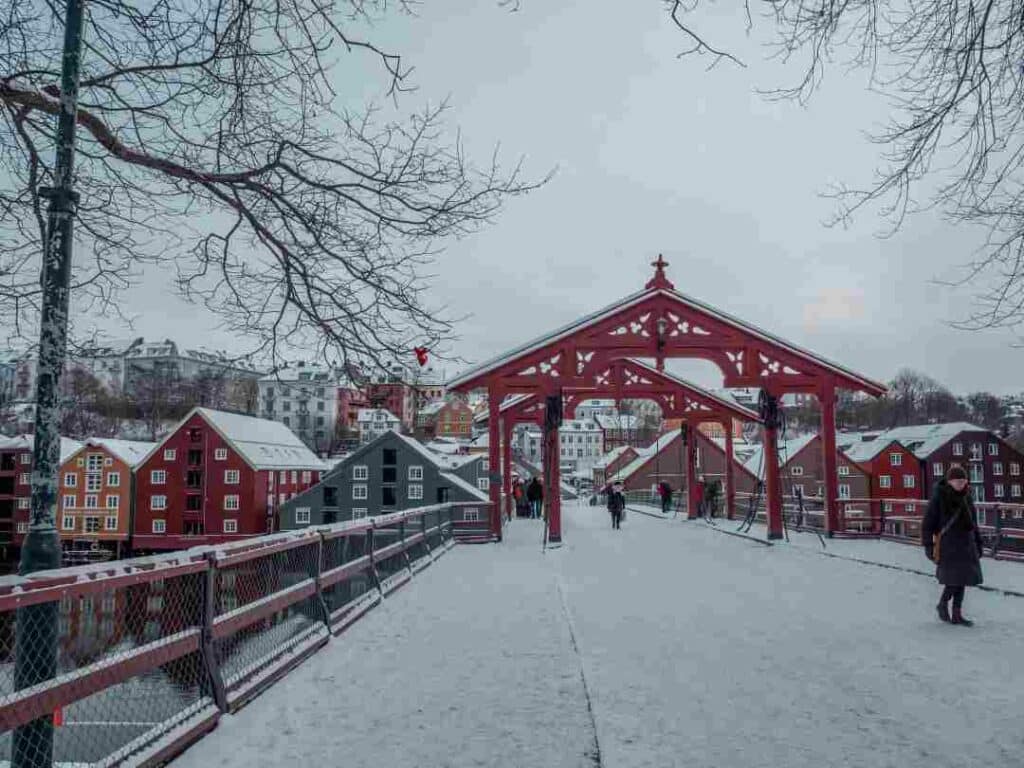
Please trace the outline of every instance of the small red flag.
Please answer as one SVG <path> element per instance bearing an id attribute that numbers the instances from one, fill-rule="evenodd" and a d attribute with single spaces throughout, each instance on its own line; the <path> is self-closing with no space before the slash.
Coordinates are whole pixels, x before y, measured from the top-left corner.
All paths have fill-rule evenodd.
<path id="1" fill-rule="evenodd" d="M 427 364 L 428 358 L 428 349 L 424 347 L 416 347 L 414 350 L 418 362 L 421 367 Z"/>

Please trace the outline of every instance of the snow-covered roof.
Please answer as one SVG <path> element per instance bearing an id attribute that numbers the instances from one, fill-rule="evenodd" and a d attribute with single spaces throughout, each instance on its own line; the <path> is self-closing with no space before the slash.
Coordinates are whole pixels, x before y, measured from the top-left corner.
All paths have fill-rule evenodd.
<path id="1" fill-rule="evenodd" d="M 635 415 L 629 414 L 610 415 L 606 414 L 595 414 L 593 418 L 602 430 L 614 430 L 637 429 L 640 423 L 639 417 Z"/>
<path id="2" fill-rule="evenodd" d="M 456 475 L 448 472 L 440 472 L 441 477 L 450 482 L 455 486 L 459 488 L 472 497 L 482 502 L 487 502 L 490 500 L 488 495 L 484 493 L 477 488 Z"/>
<path id="3" fill-rule="evenodd" d="M 278 422 L 247 415 L 215 410 L 203 407 L 196 407 L 167 435 L 172 436 L 188 422 L 197 413 L 222 436 L 224 440 L 255 470 L 276 469 L 298 469 L 325 470 L 326 466 L 289 428 Z M 146 454 L 138 463 L 146 461 L 166 442 L 167 437 Z"/>
<path id="4" fill-rule="evenodd" d="M 950 422 L 952 423 L 909 426 L 891 429 L 881 434 L 877 439 L 898 441 L 909 449 L 920 459 L 925 459 L 953 439 L 962 432 L 978 432 L 993 434 L 983 427 L 965 422 Z"/>
<path id="5" fill-rule="evenodd" d="M 777 459 L 780 467 L 793 458 L 818 436 L 814 433 L 809 433 L 791 439 L 779 442 Z M 749 457 L 743 462 L 742 466 L 751 473 L 760 479 L 765 479 L 763 457 L 764 449 L 763 445 L 759 445 L 753 449 Z"/>
<path id="6" fill-rule="evenodd" d="M 881 394 L 887 390 L 885 386 L 825 358 L 672 288 L 656 285 L 637 292 L 553 331 L 512 349 L 511 351 L 475 366 L 449 382 L 449 389 L 459 388 L 513 361 L 573 335 L 610 318 L 617 314 L 655 298 L 663 298 L 671 302 L 706 315 L 718 322 L 731 327 L 744 334 L 781 348 L 793 356 L 836 373 L 851 382 L 857 383 L 867 391 Z"/>
<path id="7" fill-rule="evenodd" d="M 110 438 L 88 438 L 85 443 L 85 447 L 93 446 L 104 448 L 126 463 L 130 467 L 134 468 L 156 447 L 158 443 L 125 440 Z"/>
<path id="8" fill-rule="evenodd" d="M 433 416 L 440 412 L 446 404 L 446 401 L 442 400 L 437 400 L 427 404 L 419 410 L 418 415 L 423 416 Z"/>
<path id="9" fill-rule="evenodd" d="M 850 460 L 858 463 L 869 462 L 887 448 L 898 442 L 892 439 L 872 439 L 867 441 L 859 440 L 848 443 L 844 442 L 841 445 L 837 437 L 837 446 Z"/>
<path id="10" fill-rule="evenodd" d="M 34 435 L 28 434 L 23 434 L 10 437 L 6 437 L 0 436 L 0 450 L 26 451 L 32 451 L 34 448 Z M 60 458 L 60 462 L 63 463 L 81 448 L 83 444 L 76 440 L 65 437 L 61 437 Z"/>
<path id="11" fill-rule="evenodd" d="M 681 431 L 674 430 L 663 434 L 653 443 L 646 447 L 637 449 L 637 457 L 631 462 L 618 470 L 615 474 L 615 479 L 625 480 L 641 469 L 650 459 L 668 448 L 674 441 L 680 439 Z"/>
<path id="12" fill-rule="evenodd" d="M 394 422 L 400 422 L 399 418 L 386 409 L 381 408 L 379 409 L 359 409 L 357 415 L 357 421 L 373 421 L 376 414 L 381 413 L 385 414 L 385 421 Z"/>
<path id="13" fill-rule="evenodd" d="M 606 454 L 593 464 L 593 469 L 602 469 L 608 466 L 621 457 L 626 452 L 630 450 L 630 446 L 619 446 Z"/>

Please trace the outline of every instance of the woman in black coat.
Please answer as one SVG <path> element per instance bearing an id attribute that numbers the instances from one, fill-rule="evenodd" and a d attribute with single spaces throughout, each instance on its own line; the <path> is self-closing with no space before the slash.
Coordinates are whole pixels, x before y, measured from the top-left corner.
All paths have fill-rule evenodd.
<path id="1" fill-rule="evenodd" d="M 969 626 L 974 623 L 963 617 L 962 606 L 966 586 L 977 586 L 983 582 L 981 566 L 982 543 L 977 523 L 977 517 L 968 487 L 967 475 L 962 466 L 952 465 L 945 479 L 938 483 L 928 506 L 922 525 L 922 543 L 929 559 L 937 563 L 936 578 L 945 587 L 937 607 L 939 618 L 945 622 Z M 939 540 L 937 562 L 935 543 L 936 536 Z M 947 606 L 952 599 L 952 615 Z"/>

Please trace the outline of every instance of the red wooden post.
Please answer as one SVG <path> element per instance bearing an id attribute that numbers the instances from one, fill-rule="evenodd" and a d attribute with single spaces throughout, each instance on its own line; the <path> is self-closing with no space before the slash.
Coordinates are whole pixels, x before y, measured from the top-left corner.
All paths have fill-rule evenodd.
<path id="1" fill-rule="evenodd" d="M 688 422 L 684 422 L 686 441 L 685 451 L 686 455 L 687 510 L 687 519 L 697 519 L 698 514 L 697 505 L 696 457 L 697 432 L 696 425 Z"/>
<path id="2" fill-rule="evenodd" d="M 488 408 L 489 412 L 488 425 L 489 485 L 489 494 L 491 503 L 490 512 L 490 524 L 491 534 L 500 542 L 502 533 L 501 508 L 501 499 L 502 481 L 500 469 L 500 432 L 499 427 L 501 396 L 500 391 L 492 385 L 488 390 Z"/>
<path id="3" fill-rule="evenodd" d="M 774 418 L 767 418 L 763 430 L 763 445 L 767 511 L 768 539 L 781 539 L 783 535 L 782 516 L 782 502 L 779 473 L 777 429 L 777 424 Z"/>
<path id="4" fill-rule="evenodd" d="M 548 436 L 550 442 L 548 455 L 550 461 L 549 470 L 546 474 L 550 482 L 544 489 L 544 499 L 547 518 L 548 536 L 548 542 L 557 543 L 562 542 L 561 525 L 561 492 L 560 461 L 561 455 L 560 434 L 558 429 L 549 429 L 545 420 L 545 432 L 551 432 Z"/>
<path id="5" fill-rule="evenodd" d="M 505 494 L 505 511 L 506 519 L 511 519 L 513 512 L 511 444 L 511 415 L 507 415 L 501 419 L 502 445 L 502 461 L 503 487 Z"/>
<path id="6" fill-rule="evenodd" d="M 835 413 L 835 389 L 833 380 L 826 380 L 819 395 L 821 407 L 821 432 L 824 457 L 823 469 L 824 473 L 825 507 L 825 531 L 830 536 L 839 528 L 837 459 Z"/>
<path id="7" fill-rule="evenodd" d="M 725 429 L 725 451 L 726 455 L 725 488 L 726 518 L 730 520 L 734 519 L 735 509 L 734 458 L 734 453 L 732 429 L 732 419 L 727 419 L 722 422 Z"/>

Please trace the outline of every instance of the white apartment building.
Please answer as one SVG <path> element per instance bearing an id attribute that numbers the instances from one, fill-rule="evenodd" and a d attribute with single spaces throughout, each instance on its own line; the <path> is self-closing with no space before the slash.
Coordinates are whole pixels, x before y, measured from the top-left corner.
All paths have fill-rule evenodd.
<path id="1" fill-rule="evenodd" d="M 338 415 L 338 388 L 337 377 L 327 368 L 299 363 L 296 367 L 263 377 L 259 380 L 260 399 L 258 413 L 263 418 L 281 422 L 314 451 L 322 452 L 329 450 L 334 438 Z"/>
<path id="2" fill-rule="evenodd" d="M 370 442 L 389 430 L 401 431 L 401 420 L 386 409 L 361 409 L 358 414 L 357 423 L 360 436 L 360 442 L 364 444 Z"/>

